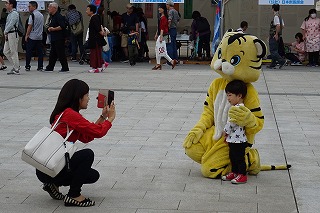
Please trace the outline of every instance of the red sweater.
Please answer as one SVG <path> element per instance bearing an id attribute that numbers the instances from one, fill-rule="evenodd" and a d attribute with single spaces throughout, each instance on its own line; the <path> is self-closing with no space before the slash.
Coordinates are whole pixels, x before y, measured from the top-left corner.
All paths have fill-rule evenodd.
<path id="1" fill-rule="evenodd" d="M 166 17 L 167 16 L 162 16 L 160 19 L 160 31 L 162 30 L 163 30 L 163 35 L 169 34 L 168 33 L 169 29 L 168 20 Z M 160 33 L 159 31 L 159 36 L 160 34 Z"/>
<path id="2" fill-rule="evenodd" d="M 67 133 L 67 125 L 68 123 L 69 131 L 74 130 L 70 137 L 69 137 L 68 141 L 72 142 L 76 142 L 78 140 L 84 143 L 87 143 L 91 141 L 95 138 L 100 138 L 106 135 L 109 129 L 111 128 L 112 124 L 108 121 L 102 122 L 104 123 L 97 124 L 90 122 L 87 120 L 79 113 L 70 108 L 67 108 L 62 116 L 60 120 L 60 124 L 56 127 L 55 131 L 59 133 L 61 136 L 66 137 Z M 56 115 L 54 123 L 58 118 L 61 115 L 59 114 L 57 115 Z"/>

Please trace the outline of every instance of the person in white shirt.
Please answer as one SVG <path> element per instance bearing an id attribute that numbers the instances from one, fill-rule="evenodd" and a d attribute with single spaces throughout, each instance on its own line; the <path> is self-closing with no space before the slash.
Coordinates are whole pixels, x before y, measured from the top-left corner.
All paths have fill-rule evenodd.
<path id="1" fill-rule="evenodd" d="M 247 181 L 246 169 L 245 156 L 245 150 L 247 146 L 247 138 L 245 132 L 245 128 L 238 125 L 228 120 L 224 128 L 224 135 L 229 146 L 229 156 L 231 163 L 232 168 L 231 172 L 224 176 L 222 176 L 222 180 L 226 181 L 230 181 L 234 184 L 246 183 Z M 243 101 L 247 93 L 247 86 L 243 81 L 239 80 L 235 80 L 230 82 L 226 85 L 225 91 L 227 96 L 227 99 L 231 106 L 239 107 L 240 106 L 244 106 Z"/>

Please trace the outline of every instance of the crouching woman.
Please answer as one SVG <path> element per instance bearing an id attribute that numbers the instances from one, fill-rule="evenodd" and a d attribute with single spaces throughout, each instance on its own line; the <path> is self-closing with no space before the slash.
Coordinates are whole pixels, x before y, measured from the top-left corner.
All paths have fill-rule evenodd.
<path id="1" fill-rule="evenodd" d="M 90 122 L 81 115 L 79 111 L 87 108 L 89 100 L 89 87 L 83 80 L 73 79 L 65 83 L 61 90 L 55 107 L 50 118 L 50 123 L 54 124 L 62 112 L 63 114 L 55 131 L 59 133 L 61 136 L 66 137 L 68 126 L 69 131 L 73 130 L 73 132 L 67 141 L 74 142 L 78 140 L 84 143 L 89 143 L 96 138 L 100 138 L 106 135 L 111 126 L 116 114 L 114 102 L 102 109 L 102 113 L 95 123 Z M 94 159 L 94 152 L 90 149 L 83 149 L 74 153 L 70 160 L 70 165 L 71 171 L 67 171 L 66 166 L 56 177 L 51 177 L 36 169 L 36 174 L 38 178 L 44 185 L 43 189 L 48 192 L 53 199 L 64 200 L 65 206 L 78 206 L 85 207 L 95 205 L 95 202 L 85 197 L 81 194 L 81 189 L 84 184 L 89 184 L 94 183 L 98 180 L 100 176 L 98 171 L 92 168 L 92 166 Z M 59 186 L 70 186 L 69 192 L 65 195 L 59 192 Z"/>

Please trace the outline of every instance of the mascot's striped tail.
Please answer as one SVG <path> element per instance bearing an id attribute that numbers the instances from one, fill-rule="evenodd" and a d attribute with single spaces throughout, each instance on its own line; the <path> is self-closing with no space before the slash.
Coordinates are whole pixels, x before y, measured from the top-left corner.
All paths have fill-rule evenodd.
<path id="1" fill-rule="evenodd" d="M 291 168 L 291 165 L 287 164 L 288 165 L 261 165 L 261 171 L 277 170 L 286 170 Z"/>

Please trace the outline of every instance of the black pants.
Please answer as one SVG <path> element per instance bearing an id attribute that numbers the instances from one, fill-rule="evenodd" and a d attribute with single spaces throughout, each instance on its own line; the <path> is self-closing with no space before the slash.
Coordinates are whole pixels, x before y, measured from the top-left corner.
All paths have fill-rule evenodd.
<path id="1" fill-rule="evenodd" d="M 210 33 L 207 34 L 199 36 L 198 50 L 197 54 L 198 52 L 198 57 L 202 57 L 202 50 L 205 50 L 206 52 L 206 57 L 210 58 Z"/>
<path id="2" fill-rule="evenodd" d="M 38 57 L 38 69 L 43 68 L 43 47 L 42 40 L 33 40 L 29 38 L 26 44 L 26 65 L 25 67 L 30 69 L 30 65 L 31 59 L 33 54 L 32 54 L 35 49 Z"/>
<path id="3" fill-rule="evenodd" d="M 309 64 L 312 65 L 316 65 L 318 64 L 319 56 L 319 51 L 315 51 L 317 52 L 308 52 Z"/>
<path id="4" fill-rule="evenodd" d="M 70 160 L 71 171 L 69 172 L 64 168 L 57 176 L 53 178 L 45 174 L 38 170 L 36 170 L 36 174 L 39 180 L 43 183 L 52 183 L 58 186 L 70 186 L 69 193 L 68 191 L 68 196 L 73 197 L 77 197 L 81 195 L 81 188 L 83 184 L 89 184 L 94 183 L 98 180 L 100 176 L 99 172 L 91 168 L 92 164 L 94 160 L 94 152 L 90 149 L 84 149 L 74 153 Z"/>
<path id="5" fill-rule="evenodd" d="M 65 53 L 64 39 L 59 39 L 61 40 L 53 41 L 51 42 L 51 46 L 49 58 L 49 63 L 46 68 L 48 70 L 54 70 L 55 65 L 58 58 L 62 66 L 62 70 L 65 71 L 69 71 L 69 69 L 66 56 Z"/>
<path id="6" fill-rule="evenodd" d="M 245 154 L 245 148 L 247 147 L 247 143 L 229 143 L 229 157 L 231 162 L 232 168 L 232 172 L 236 173 L 237 174 L 241 174 L 246 175 L 246 171 Z"/>
<path id="7" fill-rule="evenodd" d="M 74 35 L 72 32 L 70 36 L 72 48 L 72 55 L 71 53 L 72 58 L 76 59 L 78 47 L 79 45 L 80 55 L 81 56 L 83 56 L 84 51 L 83 40 L 83 32 L 77 35 Z"/>
<path id="8" fill-rule="evenodd" d="M 285 57 L 291 61 L 292 62 L 300 62 L 299 58 L 293 53 L 287 53 L 286 52 Z"/>

